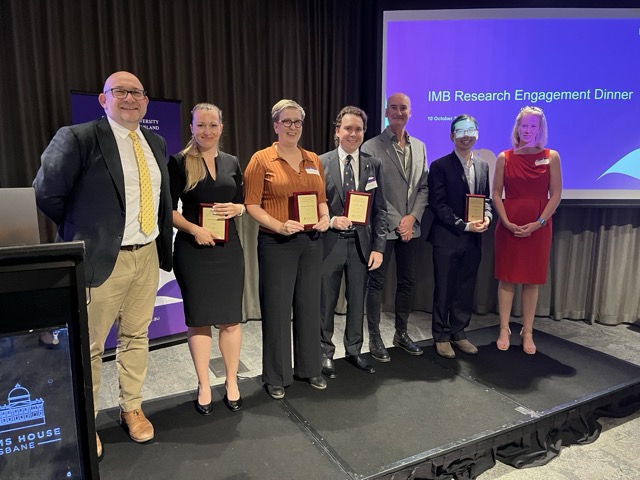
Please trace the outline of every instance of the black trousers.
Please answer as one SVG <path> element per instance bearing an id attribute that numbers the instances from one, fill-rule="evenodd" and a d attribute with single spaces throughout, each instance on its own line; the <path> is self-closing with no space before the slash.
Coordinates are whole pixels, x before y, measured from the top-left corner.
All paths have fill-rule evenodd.
<path id="1" fill-rule="evenodd" d="M 395 325 L 396 331 L 407 330 L 408 316 L 411 312 L 416 281 L 416 255 L 419 238 L 415 238 L 407 242 L 399 240 L 387 240 L 382 264 L 379 268 L 370 272 L 367 286 L 366 305 L 369 335 L 379 335 L 381 297 L 391 256 L 395 252 L 397 271 L 397 285 L 395 299 Z"/>
<path id="2" fill-rule="evenodd" d="M 262 319 L 263 351 L 263 367 L 262 382 L 273 385 L 286 386 L 292 383 L 294 374 L 302 378 L 319 376 L 321 371 L 320 324 L 320 297 L 323 248 L 317 232 L 296 234 L 289 237 L 285 236 L 260 232 L 258 237 L 259 291 Z M 292 316 L 293 306 L 293 349 L 294 365 L 292 370 Z"/>
<path id="3" fill-rule="evenodd" d="M 367 265 L 363 263 L 358 244 L 358 240 L 355 236 L 351 238 L 338 238 L 332 249 L 327 254 L 323 261 L 322 272 L 322 294 L 321 298 L 322 334 L 322 352 L 325 357 L 333 358 L 335 346 L 332 340 L 334 329 L 334 316 L 344 272 L 345 277 L 347 308 L 345 329 L 343 341 L 347 355 L 359 355 L 363 344 L 363 332 L 364 302 L 368 270 Z"/>
<path id="4" fill-rule="evenodd" d="M 464 234 L 467 240 L 464 246 L 457 248 L 453 248 L 438 246 L 433 246 L 434 280 L 434 293 L 432 323 L 432 333 L 434 341 L 441 342 L 466 338 L 465 330 L 469 325 L 473 309 L 473 304 L 477 274 L 481 258 L 481 248 L 471 235 Z"/>

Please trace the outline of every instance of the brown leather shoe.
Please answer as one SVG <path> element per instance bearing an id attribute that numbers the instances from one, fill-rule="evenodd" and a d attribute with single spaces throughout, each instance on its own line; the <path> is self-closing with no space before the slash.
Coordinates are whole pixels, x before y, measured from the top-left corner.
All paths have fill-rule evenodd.
<path id="1" fill-rule="evenodd" d="M 96 437 L 97 455 L 98 459 L 100 459 L 102 457 L 103 453 L 103 449 L 101 441 L 97 433 L 96 432 Z"/>
<path id="2" fill-rule="evenodd" d="M 127 430 L 129 435 L 132 440 L 138 443 L 144 443 L 154 438 L 154 429 L 152 424 L 145 416 L 141 409 L 137 409 L 129 412 L 121 412 L 121 425 Z"/>
<path id="3" fill-rule="evenodd" d="M 478 349 L 466 339 L 463 339 L 459 340 L 453 341 L 453 344 L 459 349 L 463 352 L 470 355 L 474 355 L 478 354 Z"/>
<path id="4" fill-rule="evenodd" d="M 437 354 L 442 357 L 447 358 L 455 358 L 455 353 L 452 348 L 450 342 L 434 342 L 434 346 Z"/>

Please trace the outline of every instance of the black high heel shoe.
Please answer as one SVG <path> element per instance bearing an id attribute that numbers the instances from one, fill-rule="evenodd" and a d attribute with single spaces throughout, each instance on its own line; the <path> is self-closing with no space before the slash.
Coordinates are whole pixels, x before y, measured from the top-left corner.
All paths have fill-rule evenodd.
<path id="1" fill-rule="evenodd" d="M 227 387 L 227 383 L 225 380 L 225 394 L 223 398 L 223 401 L 227 408 L 233 412 L 236 412 L 240 410 L 243 404 L 243 401 L 241 396 L 236 400 L 229 400 L 229 399 L 226 392 Z"/>
<path id="2" fill-rule="evenodd" d="M 204 416 L 208 416 L 212 414 L 213 410 L 213 401 L 210 401 L 207 405 L 203 405 L 199 404 L 198 399 L 200 387 L 198 384 L 196 400 L 194 401 L 195 405 L 196 411 L 200 414 Z"/>

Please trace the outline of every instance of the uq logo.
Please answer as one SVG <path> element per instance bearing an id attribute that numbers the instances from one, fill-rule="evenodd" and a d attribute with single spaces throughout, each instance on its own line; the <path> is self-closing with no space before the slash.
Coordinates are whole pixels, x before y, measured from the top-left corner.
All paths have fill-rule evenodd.
<path id="1" fill-rule="evenodd" d="M 8 432 L 37 426 L 45 424 L 44 400 L 40 398 L 32 401 L 30 392 L 19 384 L 17 384 L 9 393 L 7 398 L 8 404 L 0 404 L 0 433 L 4 433 Z"/>

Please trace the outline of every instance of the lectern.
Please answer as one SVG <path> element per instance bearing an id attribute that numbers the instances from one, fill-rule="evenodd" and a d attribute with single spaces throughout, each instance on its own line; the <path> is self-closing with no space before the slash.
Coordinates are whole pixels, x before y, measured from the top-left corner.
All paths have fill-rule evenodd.
<path id="1" fill-rule="evenodd" d="M 96 453 L 92 390 L 83 263 L 84 259 L 84 242 L 61 243 L 0 248 L 0 478 L 41 478 L 98 479 L 99 475 Z M 42 332 L 52 332 L 54 343 L 42 341 Z"/>

